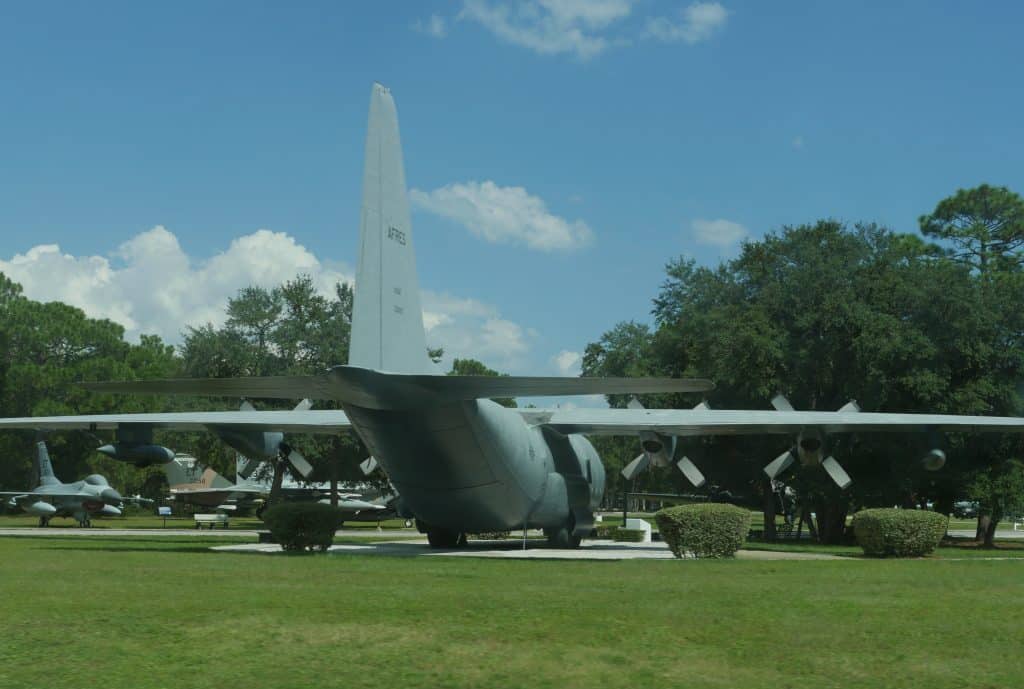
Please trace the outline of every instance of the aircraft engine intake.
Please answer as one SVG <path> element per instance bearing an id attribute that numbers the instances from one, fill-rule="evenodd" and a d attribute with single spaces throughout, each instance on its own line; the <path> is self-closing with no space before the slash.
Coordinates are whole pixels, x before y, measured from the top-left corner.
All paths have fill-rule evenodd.
<path id="1" fill-rule="evenodd" d="M 922 458 L 921 463 L 924 469 L 928 471 L 938 471 L 946 464 L 946 455 L 944 451 L 938 448 L 933 448 Z"/>
<path id="2" fill-rule="evenodd" d="M 665 467 L 670 465 L 675 455 L 677 439 L 675 436 L 667 436 L 654 432 L 639 432 L 642 453 L 621 470 L 622 476 L 627 480 L 632 480 L 641 472 L 650 466 Z M 677 462 L 677 467 L 694 486 L 699 488 L 704 485 L 706 479 L 694 463 L 688 457 L 684 456 Z M 635 396 L 627 405 L 628 409 L 639 410 L 646 409 Z M 705 402 L 701 402 L 693 409 L 698 410 L 705 410 L 709 408 Z"/>

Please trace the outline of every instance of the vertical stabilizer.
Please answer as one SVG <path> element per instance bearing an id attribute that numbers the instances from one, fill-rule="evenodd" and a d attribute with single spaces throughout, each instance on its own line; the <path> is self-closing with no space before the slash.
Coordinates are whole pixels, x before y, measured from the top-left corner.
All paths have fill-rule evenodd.
<path id="1" fill-rule="evenodd" d="M 355 287 L 349 365 L 397 373 L 433 373 L 427 352 L 413 246 L 413 239 L 403 166 L 396 108 L 389 89 L 375 83 L 372 89 L 365 153 L 359 256 Z"/>
<path id="2" fill-rule="evenodd" d="M 60 482 L 55 476 L 52 465 L 45 442 L 37 442 L 37 449 L 36 467 L 39 478 L 40 485 L 50 485 L 59 484 Z"/>

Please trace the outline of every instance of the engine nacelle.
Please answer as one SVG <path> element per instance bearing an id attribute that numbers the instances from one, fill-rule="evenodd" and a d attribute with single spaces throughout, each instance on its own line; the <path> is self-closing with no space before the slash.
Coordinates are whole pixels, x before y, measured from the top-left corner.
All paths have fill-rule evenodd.
<path id="1" fill-rule="evenodd" d="M 153 444 L 122 442 L 117 442 L 97 448 L 98 452 L 116 460 L 133 464 L 140 468 L 158 464 L 168 464 L 174 460 L 175 453 L 169 448 Z"/>
<path id="2" fill-rule="evenodd" d="M 223 442 L 240 454 L 249 458 L 273 459 L 277 457 L 284 441 L 284 436 L 283 432 L 263 431 L 256 431 L 219 427 L 211 428 Z"/>
<path id="3" fill-rule="evenodd" d="M 104 504 L 100 510 L 95 514 L 100 514 L 106 516 L 119 516 L 122 514 L 122 510 L 112 505 L 108 504 Z"/>
<path id="4" fill-rule="evenodd" d="M 938 448 L 933 448 L 922 458 L 921 463 L 924 469 L 928 471 L 938 471 L 946 464 L 946 456 L 945 452 Z"/>
<path id="5" fill-rule="evenodd" d="M 803 466 L 816 466 L 822 463 L 824 456 L 825 440 L 824 435 L 815 430 L 805 430 L 801 432 L 797 439 L 796 448 L 796 455 Z"/>
<path id="6" fill-rule="evenodd" d="M 676 438 L 672 436 L 667 437 L 657 433 L 644 431 L 639 433 L 642 450 L 647 456 L 651 465 L 659 467 L 666 467 L 671 463 L 675 452 Z"/>
<path id="7" fill-rule="evenodd" d="M 43 501 L 38 501 L 24 507 L 25 512 L 31 515 L 41 517 L 51 516 L 57 513 L 57 509 L 52 505 Z"/>

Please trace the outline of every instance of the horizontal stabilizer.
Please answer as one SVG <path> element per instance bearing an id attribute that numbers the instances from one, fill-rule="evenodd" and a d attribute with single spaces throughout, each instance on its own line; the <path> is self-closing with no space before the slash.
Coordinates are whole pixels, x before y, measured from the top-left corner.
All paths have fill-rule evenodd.
<path id="1" fill-rule="evenodd" d="M 485 398 L 614 394 L 703 392 L 713 389 L 711 381 L 703 379 L 657 378 L 601 378 L 490 376 L 454 376 L 386 373 L 352 366 L 338 366 L 321 375 L 236 378 L 149 380 L 82 384 L 92 391 L 140 394 L 165 394 L 273 398 L 333 399 L 372 409 L 399 409 Z"/>

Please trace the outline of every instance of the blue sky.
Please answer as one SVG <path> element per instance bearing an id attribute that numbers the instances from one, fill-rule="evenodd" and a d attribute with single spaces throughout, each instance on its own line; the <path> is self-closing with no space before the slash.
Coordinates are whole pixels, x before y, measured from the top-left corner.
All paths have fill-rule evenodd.
<path id="1" fill-rule="evenodd" d="M 324 283 L 353 274 L 368 94 L 374 79 L 390 86 L 398 102 L 421 278 L 433 343 L 515 373 L 573 373 L 573 355 L 621 319 L 646 319 L 668 260 L 684 253 L 708 264 L 736 254 L 739 239 L 822 217 L 876 221 L 900 230 L 916 231 L 916 218 L 958 188 L 988 182 L 1024 191 L 1020 38 L 1024 7 L 1018 3 L 908 2 L 899 3 L 673 2 L 666 0 L 470 0 L 438 3 L 48 2 L 0 5 L 0 269 L 23 282 L 30 297 L 67 300 L 126 323 L 132 333 L 154 330 L 173 340 L 186 324 L 217 319 L 227 295 L 252 281 L 272 283 L 303 269 Z"/>

